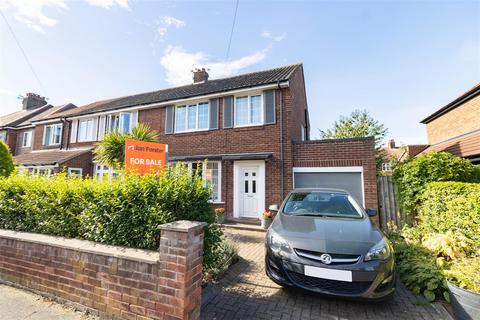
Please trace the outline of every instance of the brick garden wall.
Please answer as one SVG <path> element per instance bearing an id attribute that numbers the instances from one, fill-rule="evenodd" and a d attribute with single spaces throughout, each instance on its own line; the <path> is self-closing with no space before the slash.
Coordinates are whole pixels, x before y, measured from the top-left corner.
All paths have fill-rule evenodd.
<path id="1" fill-rule="evenodd" d="M 72 305 L 78 309 L 89 311 L 100 316 L 116 319 L 198 319 L 200 312 L 202 269 L 203 235 L 204 224 L 187 221 L 180 221 L 161 226 L 160 254 L 154 251 L 140 250 L 104 245 L 88 241 L 60 238 L 43 235 L 0 230 L 0 282 L 25 288 Z"/>

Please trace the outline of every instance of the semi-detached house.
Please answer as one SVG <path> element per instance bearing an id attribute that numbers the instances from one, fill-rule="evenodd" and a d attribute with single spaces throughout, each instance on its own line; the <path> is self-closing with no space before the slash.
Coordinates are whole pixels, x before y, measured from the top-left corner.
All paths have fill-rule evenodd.
<path id="1" fill-rule="evenodd" d="M 210 79 L 204 69 L 194 71 L 194 84 L 95 102 L 81 107 L 74 107 L 40 116 L 30 121 L 33 130 L 31 151 L 20 153 L 14 151 L 14 159 L 21 167 L 49 174 L 63 169 L 74 175 L 89 175 L 101 179 L 115 177 L 115 171 L 107 166 L 93 162 L 91 150 L 107 133 L 116 130 L 127 133 L 138 123 L 143 123 L 159 133 L 159 142 L 169 145 L 168 163 L 186 162 L 191 169 L 201 166 L 202 177 L 213 185 L 212 203 L 217 207 L 224 207 L 229 218 L 257 219 L 270 204 L 279 204 L 292 187 L 334 187 L 346 189 L 366 207 L 377 208 L 376 175 L 373 138 L 331 140 L 310 140 L 310 125 L 302 64 L 297 64 L 220 79 Z"/>

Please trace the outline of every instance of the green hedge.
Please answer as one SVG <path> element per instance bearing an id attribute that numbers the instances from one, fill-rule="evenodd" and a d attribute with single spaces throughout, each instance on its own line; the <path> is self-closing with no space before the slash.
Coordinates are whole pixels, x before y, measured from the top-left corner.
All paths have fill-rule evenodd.
<path id="1" fill-rule="evenodd" d="M 478 166 L 473 165 L 470 161 L 445 152 L 439 152 L 413 158 L 398 165 L 394 171 L 393 177 L 398 186 L 399 192 L 399 198 L 402 206 L 408 214 L 413 214 L 418 212 L 419 207 L 422 202 L 422 194 L 429 182 L 451 181 L 464 182 L 480 182 L 480 170 Z"/>
<path id="2" fill-rule="evenodd" d="M 2 141 L 0 141 L 0 177 L 8 177 L 14 170 L 15 169 L 12 156 L 9 149 L 8 145 L 7 145 Z"/>
<path id="3" fill-rule="evenodd" d="M 452 230 L 455 233 L 462 234 L 473 241 L 480 249 L 480 183 L 442 182 L 434 182 L 428 184 L 423 194 L 423 200 L 419 210 L 418 221 L 418 226 L 425 234 L 430 233 L 445 233 Z"/>
<path id="4" fill-rule="evenodd" d="M 90 240 L 108 244 L 156 250 L 159 244 L 159 233 L 157 226 L 164 223 L 183 219 L 201 221 L 209 223 L 205 236 L 205 249 L 204 262 L 206 271 L 216 267 L 223 261 L 222 253 L 227 250 L 221 230 L 213 224 L 215 220 L 215 214 L 209 202 L 210 190 L 204 187 L 202 179 L 195 174 L 193 178 L 185 168 L 170 168 L 159 176 L 128 176 L 112 182 L 101 182 L 90 179 L 67 178 L 64 174 L 49 178 L 34 176 L 14 176 L 0 179 L 0 228 Z"/>

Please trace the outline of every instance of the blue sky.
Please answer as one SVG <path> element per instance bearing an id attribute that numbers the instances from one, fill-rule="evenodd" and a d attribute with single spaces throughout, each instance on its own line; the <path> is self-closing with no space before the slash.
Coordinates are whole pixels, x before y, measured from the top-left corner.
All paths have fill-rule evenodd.
<path id="1" fill-rule="evenodd" d="M 426 141 L 425 128 L 419 121 L 480 81 L 480 1 L 281 1 L 240 1 L 228 61 L 226 53 L 236 1 L 213 1 L 209 2 L 117 0 L 0 0 L 0 8 L 24 49 L 42 85 L 36 79 L 22 55 L 4 20 L 0 16 L 0 116 L 20 109 L 19 93 L 34 92 L 47 96 L 53 105 L 71 102 L 79 106 L 96 100 L 155 90 L 191 81 L 191 67 L 208 67 L 213 78 L 221 77 L 294 63 L 303 62 L 313 138 L 318 136 L 318 128 L 326 129 L 341 115 L 346 115 L 357 108 L 366 109 L 389 128 L 389 136 L 403 143 L 421 143 Z"/>

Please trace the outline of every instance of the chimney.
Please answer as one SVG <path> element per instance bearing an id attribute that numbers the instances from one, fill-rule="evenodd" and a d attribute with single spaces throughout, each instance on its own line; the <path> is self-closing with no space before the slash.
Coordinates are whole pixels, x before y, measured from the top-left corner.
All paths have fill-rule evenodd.
<path id="1" fill-rule="evenodd" d="M 23 110 L 28 110 L 26 111 L 32 110 L 38 108 L 47 104 L 45 97 L 43 97 L 37 94 L 31 93 L 27 93 L 25 97 L 23 99 Z"/>
<path id="2" fill-rule="evenodd" d="M 209 77 L 209 75 L 207 71 L 203 68 L 201 69 L 195 68 L 193 72 L 193 82 L 196 83 L 202 83 L 207 81 Z"/>
<path id="3" fill-rule="evenodd" d="M 394 149 L 396 147 L 395 145 L 395 141 L 396 140 L 392 139 L 390 141 L 389 139 L 388 145 L 390 149 Z"/>

